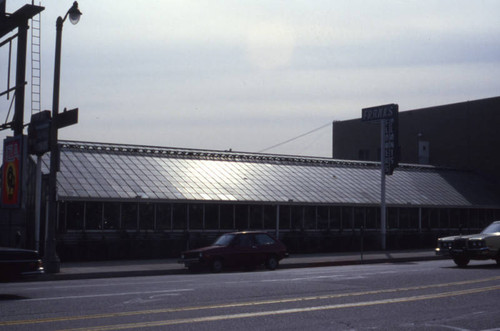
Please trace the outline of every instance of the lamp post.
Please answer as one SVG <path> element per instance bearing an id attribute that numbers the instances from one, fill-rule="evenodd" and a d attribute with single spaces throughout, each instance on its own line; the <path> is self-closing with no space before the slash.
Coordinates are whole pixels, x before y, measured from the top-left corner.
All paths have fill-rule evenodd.
<path id="1" fill-rule="evenodd" d="M 44 267 L 47 273 L 58 273 L 60 270 L 60 261 L 56 251 L 56 240 L 55 231 L 56 233 L 57 205 L 56 201 L 57 195 L 57 173 L 59 169 L 58 129 L 59 101 L 60 79 L 61 50 L 62 30 L 64 21 L 69 17 L 71 24 L 77 24 L 82 14 L 78 8 L 78 3 L 75 1 L 72 6 L 65 15 L 64 18 L 58 17 L 56 23 L 56 37 L 53 92 L 52 115 L 52 122 L 50 130 L 50 162 L 49 185 L 49 200 L 46 238 L 45 245 Z"/>

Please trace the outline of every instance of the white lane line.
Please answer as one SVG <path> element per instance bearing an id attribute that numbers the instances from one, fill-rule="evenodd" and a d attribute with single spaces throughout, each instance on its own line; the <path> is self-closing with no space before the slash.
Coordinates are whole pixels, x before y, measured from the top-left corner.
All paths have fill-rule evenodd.
<path id="1" fill-rule="evenodd" d="M 134 295 L 157 294 L 161 294 L 181 292 L 194 291 L 194 289 L 177 289 L 175 290 L 151 291 L 130 292 L 122 293 L 98 294 L 89 295 L 67 296 L 55 297 L 41 298 L 27 299 L 22 301 L 46 301 L 55 300 L 76 299 L 83 299 L 87 298 L 106 297 L 119 296 Z"/>
<path id="2" fill-rule="evenodd" d="M 61 285 L 51 286 L 50 288 L 51 290 L 56 289 L 79 288 L 108 287 L 135 286 L 144 285 L 144 282 L 130 282 L 116 283 L 106 283 L 84 284 L 79 284 Z M 185 280 L 177 280 L 171 281 L 167 280 L 167 281 L 148 282 L 147 285 L 158 284 L 163 284 L 184 283 L 189 282 Z M 31 291 L 38 290 L 45 290 L 49 287 L 45 286 L 34 286 L 28 287 L 22 286 L 23 290 Z"/>

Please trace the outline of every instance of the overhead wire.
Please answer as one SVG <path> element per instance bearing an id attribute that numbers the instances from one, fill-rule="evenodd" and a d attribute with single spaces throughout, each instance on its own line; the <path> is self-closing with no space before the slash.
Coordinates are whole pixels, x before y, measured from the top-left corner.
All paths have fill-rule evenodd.
<path id="1" fill-rule="evenodd" d="M 257 152 L 260 153 L 261 153 L 269 150 L 283 145 L 298 139 L 315 132 L 320 130 L 326 127 L 331 125 L 330 121 L 329 123 L 323 125 L 319 127 L 297 136 L 289 139 L 280 143 L 276 144 L 266 148 L 259 151 Z"/>

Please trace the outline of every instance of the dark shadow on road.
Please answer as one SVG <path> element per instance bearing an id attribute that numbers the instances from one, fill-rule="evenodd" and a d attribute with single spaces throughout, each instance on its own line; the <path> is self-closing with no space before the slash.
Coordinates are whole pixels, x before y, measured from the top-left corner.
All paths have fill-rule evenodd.
<path id="1" fill-rule="evenodd" d="M 0 301 L 5 301 L 22 300 L 29 299 L 29 298 L 13 294 L 0 294 Z"/>
<path id="2" fill-rule="evenodd" d="M 486 264 L 482 264 L 476 265 L 477 264 L 471 265 L 469 265 L 465 267 L 459 267 L 453 264 L 451 264 L 448 266 L 441 267 L 441 268 L 450 269 L 472 270 L 487 269 L 496 269 L 500 270 L 500 267 L 495 263 L 491 264 L 491 263 L 488 264 L 484 263 Z"/>

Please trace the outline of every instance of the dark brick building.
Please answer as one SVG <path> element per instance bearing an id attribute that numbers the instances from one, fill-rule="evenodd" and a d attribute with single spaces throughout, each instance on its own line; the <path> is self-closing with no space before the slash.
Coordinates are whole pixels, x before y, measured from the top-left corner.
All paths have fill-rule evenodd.
<path id="1" fill-rule="evenodd" d="M 401 163 L 425 164 L 473 171 L 495 180 L 500 180 L 500 135 L 498 131 L 500 127 L 500 97 L 490 98 L 413 110 L 399 112 L 399 125 L 400 159 Z M 365 123 L 360 118 L 352 120 L 333 122 L 333 158 L 338 159 L 376 161 L 380 161 L 380 128 L 378 123 Z"/>

